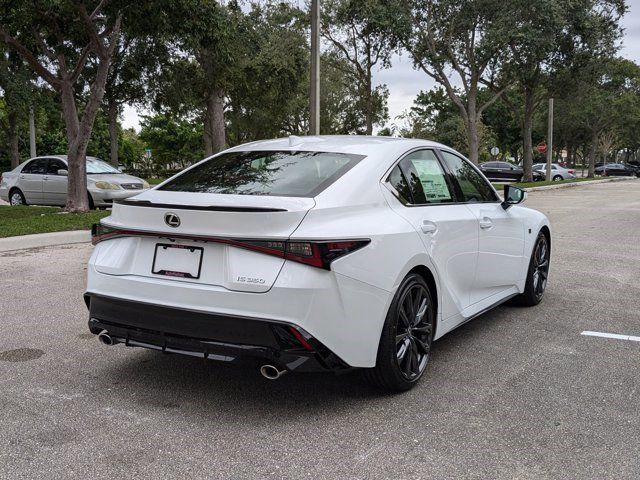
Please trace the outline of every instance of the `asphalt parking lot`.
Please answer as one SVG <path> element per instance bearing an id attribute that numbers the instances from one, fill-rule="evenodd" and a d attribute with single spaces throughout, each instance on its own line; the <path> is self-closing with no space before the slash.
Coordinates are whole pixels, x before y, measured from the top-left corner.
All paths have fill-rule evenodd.
<path id="1" fill-rule="evenodd" d="M 0 254 L 0 479 L 176 478 L 239 479 L 279 478 L 510 479 L 640 479 L 640 342 L 581 336 L 585 330 L 640 336 L 640 180 L 629 181 L 530 193 L 527 205 L 544 211 L 551 219 L 553 230 L 551 281 L 541 306 L 529 309 L 503 306 L 469 323 L 436 342 L 426 378 L 413 391 L 400 395 L 380 395 L 355 374 L 338 377 L 326 375 L 287 375 L 275 383 L 261 379 L 257 371 L 132 348 L 102 346 L 86 328 L 87 313 L 82 298 L 89 245 L 53 247 Z"/>

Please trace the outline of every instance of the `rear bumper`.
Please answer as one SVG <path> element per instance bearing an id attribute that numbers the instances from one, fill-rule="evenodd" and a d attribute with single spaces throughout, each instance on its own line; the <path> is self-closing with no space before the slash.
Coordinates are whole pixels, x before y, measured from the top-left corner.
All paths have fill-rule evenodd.
<path id="1" fill-rule="evenodd" d="M 346 371 L 348 366 L 319 341 L 297 327 L 281 322 L 185 310 L 86 293 L 84 298 L 90 312 L 89 330 L 96 335 L 105 329 L 116 343 L 147 348 L 231 363 L 247 362 L 256 363 L 271 363 L 291 371 L 311 372 L 316 371 Z M 291 328 L 295 328 L 306 339 L 306 346 L 297 339 Z"/>

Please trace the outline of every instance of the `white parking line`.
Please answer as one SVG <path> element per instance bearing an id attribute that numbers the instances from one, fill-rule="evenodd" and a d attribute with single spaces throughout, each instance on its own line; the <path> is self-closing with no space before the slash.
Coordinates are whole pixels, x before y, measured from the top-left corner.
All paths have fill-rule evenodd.
<path id="1" fill-rule="evenodd" d="M 600 332 L 588 331 L 582 331 L 581 335 L 598 337 L 630 341 L 640 342 L 640 336 L 634 336 L 617 334 Z"/>

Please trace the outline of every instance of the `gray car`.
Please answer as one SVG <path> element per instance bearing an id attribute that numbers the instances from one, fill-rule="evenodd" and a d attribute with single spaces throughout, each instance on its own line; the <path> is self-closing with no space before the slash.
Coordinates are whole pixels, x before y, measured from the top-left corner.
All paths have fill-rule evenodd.
<path id="1" fill-rule="evenodd" d="M 554 181 L 558 181 L 577 178 L 574 170 L 565 168 L 556 163 L 551 163 L 551 179 Z M 533 165 L 533 169 L 541 172 L 546 175 L 546 163 L 539 163 Z"/>
<path id="2" fill-rule="evenodd" d="M 24 162 L 10 172 L 3 173 L 0 183 L 0 197 L 12 205 L 30 204 L 41 205 L 65 205 L 67 196 L 68 172 L 67 155 L 52 155 L 32 158 Z M 91 207 L 108 207 L 112 205 L 114 200 L 124 199 L 140 193 L 149 188 L 149 184 L 142 179 L 121 172 L 107 163 L 94 157 L 87 157 L 87 188 Z"/>

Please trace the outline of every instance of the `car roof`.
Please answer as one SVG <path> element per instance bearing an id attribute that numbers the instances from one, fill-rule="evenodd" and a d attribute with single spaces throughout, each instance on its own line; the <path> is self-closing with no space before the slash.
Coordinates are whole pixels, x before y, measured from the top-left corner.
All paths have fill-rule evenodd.
<path id="1" fill-rule="evenodd" d="M 54 158 L 62 160 L 66 162 L 68 159 L 68 155 L 54 154 L 52 155 L 42 155 L 30 158 L 25 161 L 26 162 L 27 161 L 39 159 L 47 159 Z M 99 158 L 91 156 L 86 156 L 86 159 L 91 160 L 100 160 Z"/>
<path id="2" fill-rule="evenodd" d="M 295 151 L 299 150 L 331 152 L 336 153 L 355 153 L 368 156 L 381 154 L 381 152 L 394 151 L 401 149 L 407 150 L 419 147 L 432 147 L 450 149 L 444 145 L 428 140 L 400 138 L 396 137 L 353 135 L 320 135 L 316 136 L 293 136 L 268 140 L 257 141 L 236 146 L 226 151 L 288 150 Z"/>

